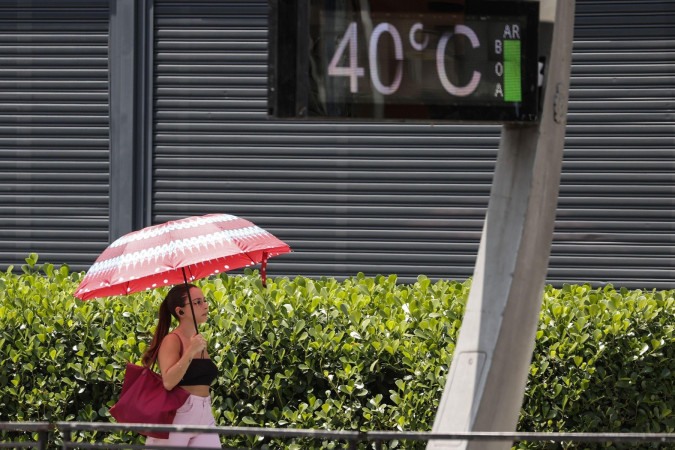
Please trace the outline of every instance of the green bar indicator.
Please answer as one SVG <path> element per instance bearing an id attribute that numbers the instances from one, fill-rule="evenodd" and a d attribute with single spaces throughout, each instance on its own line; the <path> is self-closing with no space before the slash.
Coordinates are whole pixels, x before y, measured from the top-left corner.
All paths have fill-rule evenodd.
<path id="1" fill-rule="evenodd" d="M 507 102 L 522 102 L 521 63 L 521 40 L 504 40 L 504 100 Z"/>

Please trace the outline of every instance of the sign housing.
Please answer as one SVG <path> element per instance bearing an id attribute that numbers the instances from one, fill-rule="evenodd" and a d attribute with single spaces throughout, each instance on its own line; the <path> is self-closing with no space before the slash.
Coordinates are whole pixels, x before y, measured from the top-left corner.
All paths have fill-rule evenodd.
<path id="1" fill-rule="evenodd" d="M 347 2 L 320 0 L 270 0 L 269 114 L 279 118 L 351 119 L 498 122 L 528 122 L 538 120 L 538 41 L 539 3 L 527 1 L 455 1 L 363 0 Z"/>

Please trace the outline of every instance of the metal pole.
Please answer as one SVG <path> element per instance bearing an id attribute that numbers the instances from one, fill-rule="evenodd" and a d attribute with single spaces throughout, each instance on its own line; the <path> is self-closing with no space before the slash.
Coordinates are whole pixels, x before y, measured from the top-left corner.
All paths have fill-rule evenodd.
<path id="1" fill-rule="evenodd" d="M 186 286 L 186 290 L 190 307 L 192 314 L 193 321 L 196 334 L 199 334 L 198 327 L 195 316 L 190 291 L 189 285 L 184 267 L 183 266 L 182 271 L 182 272 L 184 280 Z"/>

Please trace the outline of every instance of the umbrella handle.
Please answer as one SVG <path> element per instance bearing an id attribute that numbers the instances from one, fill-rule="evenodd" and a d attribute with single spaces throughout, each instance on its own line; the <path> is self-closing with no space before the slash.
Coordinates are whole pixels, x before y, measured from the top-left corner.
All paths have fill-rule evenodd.
<path id="1" fill-rule="evenodd" d="M 268 252 L 264 251 L 262 254 L 261 269 L 260 271 L 261 275 L 262 286 L 266 288 L 266 269 L 268 258 Z"/>
<path id="2" fill-rule="evenodd" d="M 186 286 L 186 290 L 191 311 L 196 334 L 199 334 L 198 327 L 196 320 L 195 314 L 194 313 L 194 309 L 191 296 L 186 274 L 185 272 L 185 268 L 183 266 L 182 270 L 184 281 Z"/>

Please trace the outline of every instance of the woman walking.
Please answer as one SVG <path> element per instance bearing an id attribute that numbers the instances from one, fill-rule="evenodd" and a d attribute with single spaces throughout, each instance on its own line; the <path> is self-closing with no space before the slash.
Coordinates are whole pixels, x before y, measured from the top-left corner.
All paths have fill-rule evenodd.
<path id="1" fill-rule="evenodd" d="M 181 284 L 173 287 L 160 305 L 158 325 L 150 345 L 142 357 L 143 365 L 150 368 L 157 359 L 164 386 L 168 391 L 178 387 L 191 393 L 186 401 L 177 411 L 173 425 L 196 425 L 215 426 L 210 397 L 210 386 L 218 374 L 216 366 L 209 357 L 204 337 L 197 332 L 196 325 L 206 322 L 208 315 L 208 305 L 200 288 L 190 284 Z M 221 448 L 219 434 L 208 433 L 170 432 L 168 439 L 147 438 L 146 445 L 176 447 Z M 178 325 L 169 333 L 171 322 L 171 316 L 178 320 Z M 192 298 L 192 308 L 189 302 Z"/>

